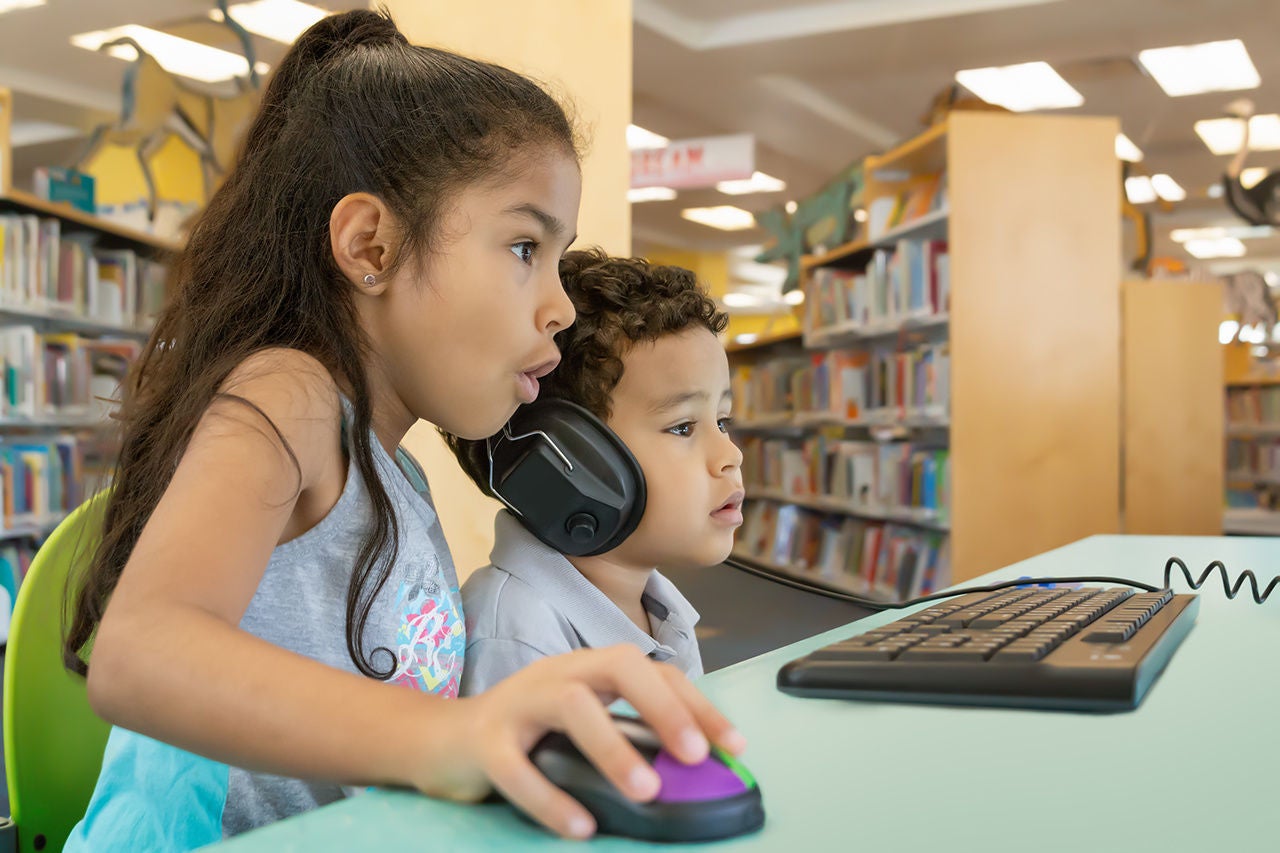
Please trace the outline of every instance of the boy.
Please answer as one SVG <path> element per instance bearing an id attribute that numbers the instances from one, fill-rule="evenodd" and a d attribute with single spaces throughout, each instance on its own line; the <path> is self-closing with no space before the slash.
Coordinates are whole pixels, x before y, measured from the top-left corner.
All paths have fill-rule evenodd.
<path id="1" fill-rule="evenodd" d="M 461 691 L 475 695 L 538 658 L 584 648 L 631 642 L 655 660 L 671 662 L 692 678 L 703 674 L 694 628 L 699 615 L 677 589 L 656 570 L 657 565 L 715 565 L 730 554 L 734 531 L 742 522 L 742 454 L 726 434 L 731 402 L 728 361 L 717 337 L 728 321 L 685 269 L 608 256 L 595 250 L 569 252 L 560 263 L 561 278 L 578 315 L 575 324 L 555 337 L 563 357 L 560 366 L 541 381 L 540 395 L 576 402 L 604 421 L 632 451 L 645 475 L 648 502 L 637 529 L 613 550 L 591 557 L 567 557 L 539 541 L 506 509 L 497 514 L 491 564 L 471 575 L 462 590 L 468 640 Z M 484 442 L 445 437 L 470 477 L 487 492 L 489 464 Z"/>

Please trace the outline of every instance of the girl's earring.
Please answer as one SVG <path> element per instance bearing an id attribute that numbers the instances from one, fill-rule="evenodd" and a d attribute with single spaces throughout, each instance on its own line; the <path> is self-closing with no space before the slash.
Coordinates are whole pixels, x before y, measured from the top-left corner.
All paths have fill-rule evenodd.
<path id="1" fill-rule="evenodd" d="M 376 276 L 371 273 L 364 276 L 363 282 L 365 285 L 370 287 L 376 284 Z"/>

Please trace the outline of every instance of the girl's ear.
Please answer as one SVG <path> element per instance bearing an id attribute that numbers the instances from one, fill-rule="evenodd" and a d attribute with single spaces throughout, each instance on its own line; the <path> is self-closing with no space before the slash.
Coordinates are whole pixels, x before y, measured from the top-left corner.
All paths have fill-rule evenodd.
<path id="1" fill-rule="evenodd" d="M 329 229 L 331 251 L 338 267 L 349 282 L 363 293 L 377 296 L 385 290 L 387 285 L 386 276 L 393 258 L 395 240 L 399 237 L 394 216 L 380 198 L 371 194 L 360 192 L 346 195 L 335 205 L 331 213 Z"/>

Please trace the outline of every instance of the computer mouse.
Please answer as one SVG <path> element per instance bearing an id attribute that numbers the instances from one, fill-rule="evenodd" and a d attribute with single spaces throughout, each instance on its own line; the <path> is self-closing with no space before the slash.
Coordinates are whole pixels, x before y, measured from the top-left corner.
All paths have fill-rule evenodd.
<path id="1" fill-rule="evenodd" d="M 659 775 L 662 785 L 654 801 L 634 803 L 613 786 L 563 733 L 547 733 L 530 752 L 531 761 L 548 779 L 583 805 L 595 818 L 600 833 L 648 841 L 669 842 L 711 841 L 749 833 L 762 828 L 765 818 L 759 785 L 745 767 L 729 754 L 713 746 L 707 759 L 696 765 L 685 765 L 665 750 L 653 730 L 636 718 L 613 716 L 618 727 Z"/>

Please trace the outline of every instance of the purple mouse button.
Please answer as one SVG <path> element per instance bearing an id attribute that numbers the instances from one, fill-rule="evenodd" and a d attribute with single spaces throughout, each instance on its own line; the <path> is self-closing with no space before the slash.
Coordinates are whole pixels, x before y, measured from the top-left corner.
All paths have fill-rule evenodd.
<path id="1" fill-rule="evenodd" d="M 745 784 L 729 767 L 712 757 L 694 766 L 683 764 L 663 750 L 657 753 L 652 766 L 661 779 L 661 788 L 656 798 L 656 802 L 685 802 L 721 799 L 741 794 L 748 790 Z"/>

